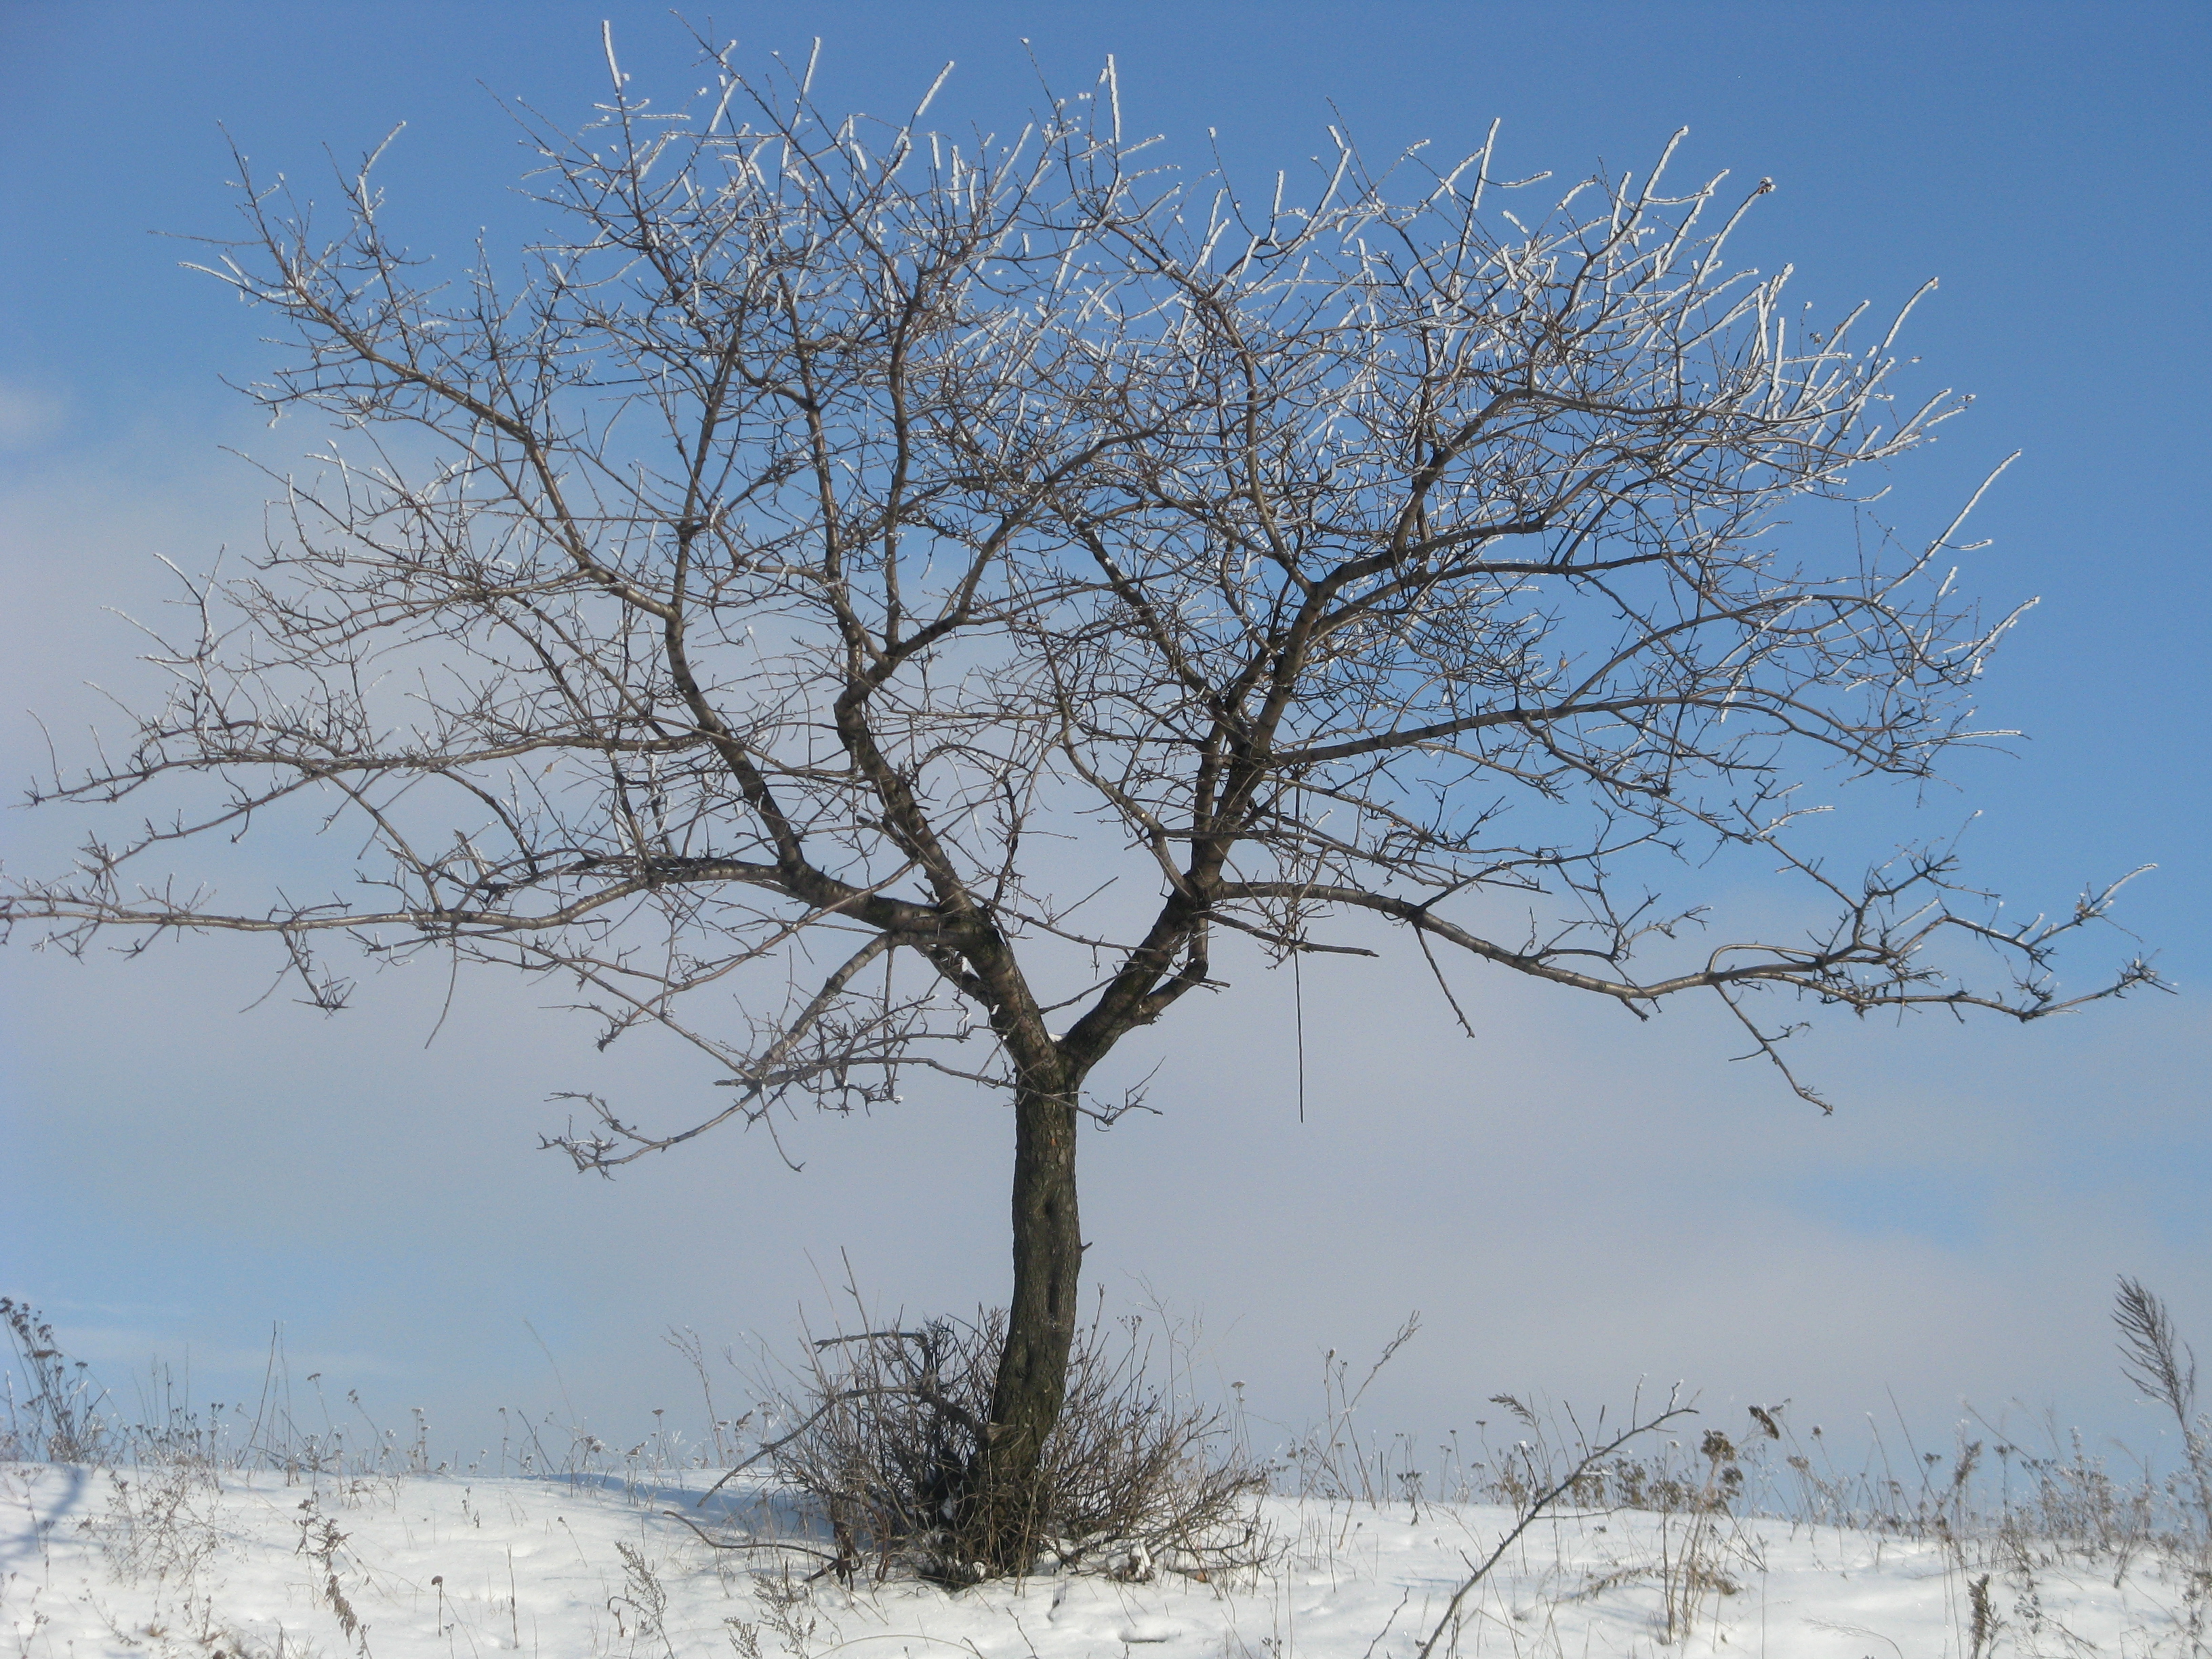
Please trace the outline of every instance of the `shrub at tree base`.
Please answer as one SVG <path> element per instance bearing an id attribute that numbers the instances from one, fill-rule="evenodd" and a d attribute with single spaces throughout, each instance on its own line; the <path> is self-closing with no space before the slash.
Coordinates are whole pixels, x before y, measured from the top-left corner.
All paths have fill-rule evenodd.
<path id="1" fill-rule="evenodd" d="M 983 1576 L 1010 1534 L 1021 1541 L 1012 1558 L 1037 1570 L 1079 1570 L 1142 1579 L 1164 1571 L 1202 1577 L 1261 1560 L 1266 1551 L 1256 1505 L 1267 1477 L 1233 1443 L 1218 1412 L 1180 1399 L 1153 1381 L 1133 1324 L 1118 1342 L 1096 1323 L 1077 1335 L 1063 1411 L 1044 1445 L 1037 1480 L 1015 1491 L 997 1491 L 982 1478 L 993 1388 L 1005 1337 L 1005 1313 L 994 1310 L 975 1323 L 940 1318 L 921 1327 L 829 1338 L 814 1345 L 807 1369 L 778 1407 L 797 1427 L 769 1452 L 776 1476 L 817 1501 L 833 1529 L 840 1577 L 910 1571 L 940 1583 L 966 1583 Z"/>

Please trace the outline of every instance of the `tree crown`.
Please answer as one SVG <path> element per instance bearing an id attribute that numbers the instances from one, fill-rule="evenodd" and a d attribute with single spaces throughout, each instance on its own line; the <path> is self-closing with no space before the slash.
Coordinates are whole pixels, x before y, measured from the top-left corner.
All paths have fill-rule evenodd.
<path id="1" fill-rule="evenodd" d="M 2055 921 L 2006 927 L 1939 846 L 1844 881 L 1790 843 L 1808 769 L 1924 778 L 1973 730 L 1970 688 L 2011 617 L 1980 619 L 1954 580 L 1960 519 L 1923 544 L 1866 543 L 1792 521 L 1802 502 L 1852 503 L 1867 470 L 1915 449 L 1965 400 L 1895 401 L 1897 319 L 1813 324 L 1784 310 L 1787 278 L 1732 264 L 1729 236 L 1760 193 L 1669 182 L 1672 143 L 1647 173 L 1556 183 L 1496 176 L 1496 136 L 1449 167 L 1412 152 L 1377 175 L 1341 140 L 1310 190 L 1243 197 L 1218 173 L 1185 177 L 1122 135 L 1112 74 L 1002 143 L 896 124 L 825 118 L 801 82 L 747 79 L 722 58 L 719 89 L 701 108 L 660 114 L 623 88 L 574 136 L 532 125 L 554 234 L 507 287 L 486 261 L 448 285 L 391 237 L 370 161 L 342 185 L 337 226 L 242 172 L 245 230 L 210 268 L 277 321 L 291 360 L 252 395 L 337 423 L 331 449 L 281 484 L 269 544 L 247 574 L 188 583 L 189 629 L 157 649 L 175 687 L 121 758 L 40 793 L 112 804 L 192 777 L 216 793 L 6 896 L 6 917 L 77 949 L 106 930 L 268 932 L 324 1006 L 345 998 L 319 942 L 338 934 L 380 957 L 427 950 L 573 979 L 613 1037 L 641 1023 L 677 1031 L 726 1071 L 732 1103 L 689 1127 L 640 1127 L 604 1103 L 556 1144 L 603 1170 L 798 1094 L 847 1107 L 887 1095 L 907 1065 L 1067 1095 L 1125 1035 L 1207 984 L 1223 929 L 1284 956 L 1327 948 L 1316 920 L 1360 912 L 1404 926 L 1445 980 L 1437 948 L 1643 1010 L 1692 990 L 1722 997 L 1778 1066 L 1781 1028 L 1752 1017 L 1747 994 L 1778 990 L 1853 1008 L 1978 1006 L 2029 1019 L 2155 981 L 2144 962 L 2070 999 L 2049 977 L 2055 942 L 2106 913 L 2110 889 Z M 372 894 L 232 908 L 142 872 L 181 840 L 233 834 L 285 808 L 375 849 L 358 874 Z M 1638 953 L 1692 918 L 1638 885 L 1656 855 L 1698 860 L 1717 847 L 1757 849 L 1828 906 L 1803 938 L 1723 945 L 1646 974 Z M 1952 943 L 1995 954 L 1995 988 L 1960 976 Z M 1527 907 L 1526 930 L 1497 932 L 1502 894 Z"/>

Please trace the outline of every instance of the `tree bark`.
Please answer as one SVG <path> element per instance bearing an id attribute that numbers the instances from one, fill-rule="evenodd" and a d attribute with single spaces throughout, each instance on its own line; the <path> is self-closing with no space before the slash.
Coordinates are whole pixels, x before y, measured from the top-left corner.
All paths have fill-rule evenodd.
<path id="1" fill-rule="evenodd" d="M 971 1497 L 999 1571 L 1025 1571 L 1038 1543 L 1037 1483 L 1042 1448 L 1061 1411 L 1076 1322 L 1082 1253 L 1076 1181 L 1077 1116 L 1074 1086 L 1050 1089 L 1024 1084 L 1016 1095 L 1016 1152 L 1012 1193 L 1013 1285 L 1005 1341 L 994 1390 L 988 1443 Z"/>

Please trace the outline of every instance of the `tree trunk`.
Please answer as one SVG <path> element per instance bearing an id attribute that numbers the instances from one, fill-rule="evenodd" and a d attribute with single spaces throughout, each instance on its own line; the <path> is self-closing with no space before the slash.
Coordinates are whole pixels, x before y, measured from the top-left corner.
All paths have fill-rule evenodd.
<path id="1" fill-rule="evenodd" d="M 993 1395 L 988 1448 L 971 1496 L 995 1569 L 1025 1571 L 1040 1540 L 1037 1484 L 1042 1449 L 1061 1411 L 1076 1322 L 1082 1253 L 1075 1170 L 1077 1122 L 1073 1087 L 1050 1091 L 1024 1085 L 1016 1096 L 1016 1152 L 1012 1194 L 1013 1285 L 1005 1341 Z"/>

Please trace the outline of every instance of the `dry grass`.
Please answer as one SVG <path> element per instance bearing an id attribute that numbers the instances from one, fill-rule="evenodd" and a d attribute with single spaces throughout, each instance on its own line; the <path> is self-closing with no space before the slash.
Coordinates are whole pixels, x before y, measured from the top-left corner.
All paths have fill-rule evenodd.
<path id="1" fill-rule="evenodd" d="M 1004 1324 L 993 1313 L 973 1323 L 941 1318 L 920 1327 L 831 1337 L 812 1344 L 804 1369 L 778 1403 L 778 1415 L 799 1426 L 772 1444 L 767 1455 L 776 1477 L 818 1504 L 836 1547 L 832 1569 L 841 1575 L 911 1573 L 946 1585 L 975 1583 L 989 1553 L 963 1498 L 979 1462 Z M 1041 1571 L 1096 1571 L 1136 1580 L 1165 1571 L 1201 1577 L 1258 1563 L 1265 1554 L 1255 1502 L 1267 1477 L 1241 1455 L 1218 1413 L 1181 1397 L 1158 1380 L 1138 1320 L 1112 1330 L 1096 1322 L 1078 1334 L 1061 1419 L 1046 1444 L 1039 1483 L 1030 1498 L 1022 1558 Z"/>
<path id="2" fill-rule="evenodd" d="M 1729 1596 L 1759 1580 L 1765 1517 L 1871 1539 L 1941 1548 L 1961 1655 L 2058 1650 L 2071 1639 L 2056 1612 L 2070 1584 L 2126 1581 L 2163 1637 L 2157 1651 L 2212 1653 L 2212 1419 L 2198 1408 L 2194 1359 L 2157 1297 L 2128 1282 L 2115 1312 L 2126 1373 L 2180 1428 L 2176 1466 L 2158 1470 L 2045 1422 L 1975 1417 L 1946 1450 L 1923 1451 L 1899 1425 L 1843 1460 L 1835 1440 L 1774 1406 L 1669 1440 L 1653 1434 L 1606 1451 L 1607 1424 L 1498 1395 L 1479 1443 L 1448 1443 L 1421 1461 L 1407 1437 L 1362 1437 L 1357 1413 L 1373 1372 L 1328 1359 L 1326 1417 L 1264 1468 L 1241 1449 L 1242 1434 L 1178 1386 L 1171 1341 L 1164 1377 L 1137 1322 L 1086 1330 L 1030 1525 L 1030 1569 L 1142 1578 L 1165 1572 L 1212 1578 L 1270 1559 L 1254 1501 L 1270 1477 L 1346 1516 L 1384 1506 L 1497 1503 L 1522 1520 L 1541 1509 L 1597 1527 L 1614 1510 L 1661 1517 L 1646 1549 L 1588 1585 L 1560 1584 L 1568 1601 L 1632 1584 L 1658 1592 L 1654 1638 L 1674 1646 L 1714 1626 Z M 826 1339 L 763 1402 L 696 1443 L 669 1431 L 623 1450 L 586 1432 L 525 1425 L 501 1471 L 588 1480 L 664 1502 L 656 1471 L 730 1467 L 752 1445 L 781 1492 L 727 1512 L 757 1521 L 758 1556 L 719 1554 L 731 1565 L 767 1565 L 787 1594 L 804 1601 L 808 1578 L 914 1576 L 952 1587 L 975 1581 L 957 1498 L 979 1445 L 1001 1333 L 988 1317 Z M 137 1419 L 118 1411 L 32 1309 L 0 1302 L 15 1352 L 0 1401 L 0 1457 L 104 1468 L 93 1529 L 124 1579 L 162 1586 L 177 1629 L 212 1628 L 205 1585 L 222 1553 L 210 1505 L 226 1471 L 265 1469 L 340 1498 L 434 1469 L 419 1421 L 411 1441 L 366 1423 L 352 1445 L 330 1424 L 301 1434 L 284 1405 L 281 1352 L 269 1401 L 194 1415 L 142 1389 Z M 334 1614 L 345 1595 L 327 1528 L 301 1540 Z M 649 1650 L 656 1638 L 651 1587 L 641 1578 L 619 1611 Z"/>
<path id="3" fill-rule="evenodd" d="M 60 1350 L 51 1325 L 33 1308 L 9 1297 L 0 1297 L 0 1324 L 4 1324 L 15 1360 L 3 1380 L 7 1421 L 0 1426 L 0 1461 L 32 1461 L 88 1464 L 100 1462 L 112 1426 L 100 1410 L 104 1399 L 82 1362 L 71 1363 Z"/>

